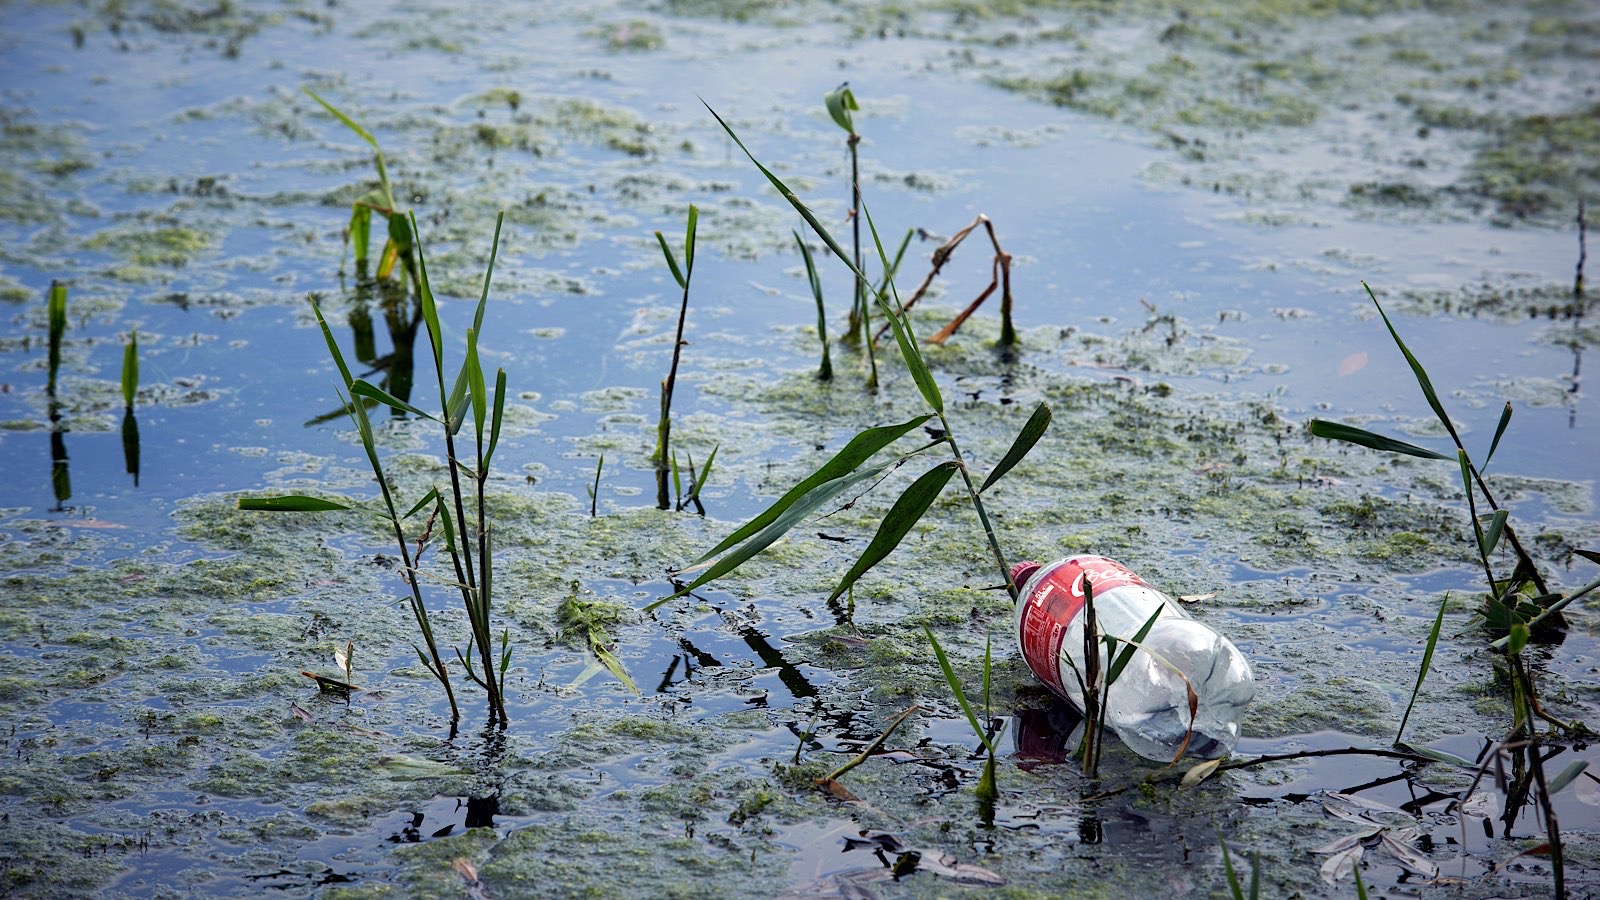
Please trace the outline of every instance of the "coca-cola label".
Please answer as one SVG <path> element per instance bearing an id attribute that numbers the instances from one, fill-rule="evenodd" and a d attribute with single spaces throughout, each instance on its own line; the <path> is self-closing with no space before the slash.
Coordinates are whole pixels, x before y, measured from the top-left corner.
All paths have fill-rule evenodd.
<path id="1" fill-rule="evenodd" d="M 1069 559 L 1048 572 L 1035 585 L 1032 592 L 1020 601 L 1025 604 L 1018 625 L 1018 641 L 1025 660 L 1037 677 L 1059 695 L 1066 696 L 1063 672 L 1058 658 L 1069 626 L 1085 605 L 1084 580 L 1088 579 L 1096 594 L 1102 594 L 1118 587 L 1133 585 L 1149 587 L 1139 576 L 1115 561 L 1099 556 L 1083 556 Z"/>

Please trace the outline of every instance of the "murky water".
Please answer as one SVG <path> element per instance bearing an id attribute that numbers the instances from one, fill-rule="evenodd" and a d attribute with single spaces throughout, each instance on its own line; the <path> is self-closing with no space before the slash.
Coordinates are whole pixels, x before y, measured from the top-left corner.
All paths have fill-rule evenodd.
<path id="1" fill-rule="evenodd" d="M 965 508 L 944 504 L 843 607 L 821 603 L 892 500 L 882 490 L 777 547 L 697 600 L 639 616 L 679 567 L 804 475 L 860 427 L 909 419 L 919 401 L 890 352 L 880 393 L 865 392 L 858 352 L 835 342 L 836 381 L 817 384 L 815 313 L 790 229 L 804 226 L 716 126 L 702 99 L 843 235 L 848 157 L 820 98 L 846 78 L 858 96 L 864 189 L 873 220 L 893 239 L 915 228 L 901 290 L 921 280 L 936 242 L 986 213 L 1012 255 L 1021 356 L 995 355 L 996 310 L 986 308 L 930 359 L 978 466 L 993 465 L 1036 401 L 1055 408 L 1051 435 L 992 495 L 1002 541 L 1015 557 L 1095 551 L 1117 556 L 1177 594 L 1219 593 L 1197 608 L 1255 659 L 1260 687 L 1240 755 L 1388 746 L 1411 694 L 1423 643 L 1444 593 L 1457 597 L 1407 739 L 1474 760 L 1509 729 L 1509 704 L 1471 610 L 1476 571 L 1459 478 L 1449 465 L 1390 459 L 1309 438 L 1311 416 L 1351 422 L 1441 450 L 1449 446 L 1359 282 L 1372 284 L 1481 459 L 1506 399 L 1516 406 L 1490 479 L 1551 581 L 1571 591 L 1595 578 L 1576 550 L 1600 547 L 1594 403 L 1580 385 L 1594 320 L 1572 297 L 1578 198 L 1594 199 L 1592 78 L 1600 25 L 1583 6 L 1321 15 L 1263 4 L 1203 17 L 1164 7 L 661 3 L 539 4 L 11 4 L 0 7 L 0 290 L 9 324 L 0 343 L 0 546 L 5 554 L 1 878 L 20 895 L 460 894 L 940 895 L 1009 886 L 1052 894 L 1223 891 L 1220 839 L 1262 861 L 1273 894 L 1344 895 L 1352 881 L 1323 877 L 1324 847 L 1353 827 L 1323 809 L 1331 790 L 1386 804 L 1390 837 L 1441 867 L 1436 881 L 1373 837 L 1362 877 L 1396 894 L 1539 895 L 1550 889 L 1541 818 L 1490 790 L 1460 809 L 1470 772 L 1364 756 L 1311 757 L 1234 771 L 1185 790 L 1117 747 L 1093 783 L 1066 757 L 1073 717 L 1050 702 L 998 638 L 995 713 L 1008 721 L 996 803 L 979 803 L 973 739 L 921 637 L 929 623 L 975 685 L 986 631 L 1003 635 L 1010 611 Z M 427 341 L 356 277 L 341 230 L 374 177 L 370 150 L 300 91 L 307 85 L 362 121 L 381 142 L 396 189 L 416 211 L 450 340 L 461 346 L 499 210 L 507 214 L 482 349 L 513 391 L 495 487 L 502 618 L 514 642 L 510 729 L 450 733 L 447 706 L 415 659 L 386 536 L 350 518 L 240 513 L 237 496 L 304 492 L 368 498 L 373 490 L 305 296 L 319 296 L 347 353 L 380 380 Z M 656 511 L 649 457 L 679 299 L 651 232 L 679 235 L 688 204 L 701 207 L 700 242 L 676 407 L 678 448 L 717 463 L 700 517 Z M 1593 613 L 1575 606 L 1564 642 L 1529 648 L 1556 716 L 1595 720 Z M 1582 776 L 1556 797 L 1575 894 L 1600 879 L 1594 783 Z M 990 251 L 976 234 L 952 258 L 916 323 L 927 334 L 989 283 Z M 599 668 L 554 612 L 569 597 L 601 605 L 637 696 Z M 403 494 L 438 478 L 435 434 L 399 418 L 379 429 Z M 849 804 L 811 788 L 911 704 L 923 705 L 876 758 L 845 776 Z M 53 279 L 68 284 L 68 327 L 54 402 L 47 392 L 45 296 Z M 133 443 L 118 386 L 125 343 L 137 331 L 141 366 Z M 348 640 L 358 694 L 325 696 L 300 671 L 330 672 Z M 823 258 L 833 330 L 841 329 L 849 279 Z M 442 586 L 428 594 L 454 644 L 465 625 Z M 1551 773 L 1594 753 L 1579 743 L 1554 752 Z M 604 452 L 595 518 L 585 491 Z M 413 399 L 438 402 L 423 365 Z"/>

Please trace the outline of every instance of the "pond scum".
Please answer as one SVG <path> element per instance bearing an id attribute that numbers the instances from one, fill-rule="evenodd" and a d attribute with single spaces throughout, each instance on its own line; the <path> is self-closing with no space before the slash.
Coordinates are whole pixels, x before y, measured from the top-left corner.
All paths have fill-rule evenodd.
<path id="1" fill-rule="evenodd" d="M 1400 890 L 1583 895 L 1600 866 L 1593 834 L 1564 838 L 1555 800 L 1600 783 L 1585 761 L 1559 758 L 1593 735 L 1543 683 L 1541 648 L 1572 627 L 1562 614 L 1600 588 L 1600 581 L 1555 584 L 1557 558 L 1600 564 L 1590 533 L 1520 535 L 1505 496 L 1551 489 L 1485 474 L 1514 417 L 1507 403 L 1485 448 L 1468 450 L 1437 389 L 1370 287 L 1369 298 L 1456 452 L 1443 453 L 1340 422 L 1286 423 L 1264 402 L 1203 411 L 1164 384 L 1059 379 L 1026 360 L 1064 332 L 1021 334 L 1012 324 L 1009 259 L 984 216 L 940 247 L 927 281 L 980 223 L 994 242 L 993 284 L 948 325 L 896 289 L 902 254 L 882 242 L 856 175 L 855 95 L 841 87 L 824 106 L 850 138 L 853 248 L 847 251 L 795 192 L 710 113 L 853 279 L 850 326 L 835 345 L 858 352 L 835 371 L 814 259 L 796 232 L 818 311 L 822 369 L 764 384 L 734 376 L 704 391 L 759 410 L 765 424 L 671 414 L 695 263 L 697 207 L 689 206 L 682 260 L 656 235 L 682 299 L 648 461 L 659 509 L 599 509 L 601 452 L 586 514 L 561 497 L 517 491 L 491 469 L 502 435 L 529 426 L 503 370 L 488 378 L 480 354 L 501 221 L 458 363 L 450 367 L 418 222 L 396 203 L 379 143 L 363 126 L 316 98 L 372 147 L 380 186 L 353 203 L 348 230 L 359 281 L 382 294 L 431 352 L 437 409 L 412 402 L 409 366 L 388 359 L 381 384 L 354 376 L 321 300 L 309 304 L 338 373 L 337 391 L 372 475 L 330 467 L 313 493 L 195 499 L 180 512 L 181 535 L 239 555 L 174 566 L 129 554 L 111 565 L 42 577 L 74 554 L 44 525 L 21 530 L 0 621 L 9 641 L 36 647 L 0 679 L 0 699 L 16 707 L 65 689 L 102 701 L 137 678 L 163 701 L 128 734 L 20 738 L 0 787 L 29 807 L 62 817 L 104 807 L 89 837 L 53 821 L 27 833 L 7 816 L 3 886 L 21 895 L 84 896 L 155 848 L 227 845 L 256 876 L 211 881 L 192 864 L 177 874 L 196 891 L 245 894 L 272 886 L 327 896 L 600 894 L 731 895 L 1147 894 L 1160 889 L 1236 897 L 1369 892 L 1371 865 L 1387 866 Z M 988 633 L 1008 612 L 1008 546 L 1129 552 L 1166 536 L 1161 519 L 1215 519 L 1214 542 L 1254 572 L 1293 568 L 1317 536 L 1351 558 L 1473 565 L 1484 584 L 1444 594 L 1433 616 L 1392 626 L 1423 649 L 1394 709 L 1391 687 L 1348 666 L 1253 716 L 1261 735 L 1338 731 L 1339 745 L 1144 769 L 1116 756 L 1104 775 L 1095 719 L 1058 726 L 1059 759 L 1032 746 L 1007 761 L 1000 740 L 1039 712 L 1040 693 Z M 782 728 L 760 707 L 690 720 L 641 705 L 593 716 L 572 689 L 605 672 L 638 696 L 627 641 L 675 645 L 667 674 L 738 683 L 697 640 L 705 619 L 748 644 L 795 698 Z M 1382 761 L 1440 792 L 1450 823 L 1305 781 L 1306 764 L 1345 756 Z M 1115 805 L 1169 826 L 1177 850 L 1147 871 L 1109 851 L 1093 861 L 1036 842 L 1096 844 Z M 1247 819 L 1231 779 L 1292 780 L 1319 797 L 1319 810 L 1284 812 L 1283 829 L 1304 828 L 1317 840 L 1290 844 Z M 722 442 L 746 452 L 723 464 L 779 498 L 737 528 L 705 518 L 701 499 Z M 844 848 L 868 861 L 795 885 L 784 854 L 819 816 L 850 821 Z M 1437 860 L 1447 826 L 1498 817 L 1505 833 L 1531 812 L 1542 835 L 1469 866 L 1463 834 L 1458 876 Z M 1427 711 L 1436 659 L 1457 651 L 1479 671 L 1449 690 L 1478 692 L 1468 722 Z M 450 709 L 446 741 L 417 732 L 392 697 L 425 677 L 438 684 Z M 319 867 L 325 835 L 385 833 L 400 847 L 382 864 Z M 561 723 L 533 749 L 507 749 L 519 694 L 549 700 Z M 1130 489 L 1088 496 L 1082 486 L 1195 471 L 1205 471 L 1202 489 L 1174 488 L 1163 510 Z M 343 597 L 390 597 L 394 577 L 404 582 L 416 660 L 395 665 L 389 605 L 352 608 Z M 138 337 L 129 331 L 121 380 L 129 474 L 138 476 Z M 284 646 L 325 648 L 322 673 L 254 672 L 228 657 L 279 653 Z M 65 285 L 48 300 L 48 418 L 59 427 L 57 372 L 67 323 Z M 999 337 L 941 343 L 1001 284 Z M 1294 607 L 1269 580 L 1218 603 L 1246 615 Z M 951 380 L 1000 385 L 1033 401 L 1013 410 L 950 390 Z M 172 786 L 240 802 L 207 810 L 139 799 Z M 713 449 L 684 483 L 670 439 L 674 427 Z M 835 444 L 820 466 L 804 452 L 757 473 L 756 450 Z M 1429 746 L 1460 730 L 1493 735 L 1474 759 Z M 198 659 L 186 650 L 198 621 L 238 648 Z M 1378 472 L 1396 493 L 1302 492 L 1346 477 L 1367 484 Z M 893 746 L 918 721 L 972 732 Z M 773 648 L 749 622 L 763 615 L 789 629 L 791 647 Z M 64 448 L 51 469 L 58 505 L 71 497 Z M 55 635 L 45 623 L 52 607 L 73 611 L 78 631 Z M 392 541 L 389 557 L 339 549 L 352 530 L 363 549 Z M 1570 302 L 1586 309 L 1581 254 Z M 640 576 L 681 562 L 665 588 Z M 874 279 L 860 249 L 864 225 L 878 263 Z M 1264 647 L 1271 632 L 1246 618 L 1240 628 Z M 166 604 L 154 618 L 133 611 L 148 597 Z M 1055 508 L 1071 503 L 1084 515 L 1063 525 Z M 441 593 L 460 598 L 456 611 L 429 607 Z M 160 884 L 122 882 L 129 893 L 159 893 Z M 1318 449 L 1306 435 L 1365 449 Z M 1454 652 L 1447 620 L 1471 646 Z M 306 865 L 270 875 L 296 853 Z M 244 612 L 208 610 L 216 597 Z"/>
<path id="2" fill-rule="evenodd" d="M 490 394 L 476 350 L 493 268 L 492 254 L 461 370 L 447 390 L 438 318 L 414 221 L 395 208 L 378 143 L 364 128 L 318 98 L 330 112 L 373 145 L 382 188 L 356 202 L 351 229 L 358 267 L 366 268 L 371 214 L 390 223 L 376 278 L 398 278 L 402 294 L 411 289 L 432 348 L 442 407 L 433 415 L 363 380 L 353 379 L 320 307 L 313 309 L 342 378 L 344 401 L 382 491 L 382 509 L 305 495 L 240 499 L 240 509 L 272 512 L 363 511 L 393 528 L 418 635 L 417 657 L 449 697 L 453 734 L 460 714 L 422 592 L 424 549 L 438 544 L 449 557 L 470 625 L 468 649 L 454 651 L 461 668 L 485 693 L 488 726 L 506 728 L 505 677 L 515 656 L 506 630 L 493 647 L 489 589 L 494 581 L 486 482 L 506 403 L 505 373 L 501 371 Z M 1425 371 L 1367 287 L 1392 340 L 1414 373 L 1424 399 L 1458 448 L 1454 457 L 1355 427 L 1313 419 L 1309 434 L 1385 452 L 1458 464 L 1472 544 L 1485 576 L 1475 615 L 1488 636 L 1493 666 L 1505 685 L 1507 725 L 1499 739 L 1474 761 L 1407 740 L 1406 723 L 1428 676 L 1452 595 L 1446 594 L 1429 631 L 1411 697 L 1387 748 L 1355 746 L 1171 765 L 1136 782 L 1139 790 L 1181 791 L 1227 772 L 1318 757 L 1361 754 L 1459 770 L 1469 779 L 1454 801 L 1463 810 L 1493 792 L 1503 797 L 1508 824 L 1526 807 L 1537 811 L 1544 825 L 1544 843 L 1524 851 L 1549 860 L 1554 896 L 1568 895 L 1562 833 L 1552 798 L 1582 779 L 1597 781 L 1583 759 L 1547 772 L 1549 750 L 1592 735 L 1580 721 L 1564 721 L 1546 709 L 1527 653 L 1534 642 L 1567 627 L 1561 611 L 1600 587 L 1600 579 L 1566 593 L 1550 587 L 1483 475 L 1513 417 L 1507 402 L 1481 463 L 1474 462 Z M 847 624 L 855 618 L 855 586 L 929 516 L 954 514 L 939 497 L 958 473 L 1001 582 L 1016 601 L 1006 556 L 982 499 L 987 491 L 1028 456 L 1052 424 L 1051 408 L 1041 401 L 979 487 L 961 449 L 943 395 L 895 287 L 892 263 L 859 191 L 853 156 L 858 140 L 848 110 L 859 108 L 847 88 L 827 95 L 828 110 L 851 137 L 853 223 L 866 222 L 884 274 L 883 288 L 872 292 L 859 249 L 848 253 L 796 194 L 754 156 L 722 117 L 710 111 L 732 140 L 853 276 L 856 292 L 847 335 L 866 350 L 869 393 L 879 388 L 867 300 L 870 293 L 925 407 L 901 424 L 866 429 L 773 504 L 671 576 L 677 590 L 642 607 L 647 614 L 733 572 L 791 532 L 852 507 L 896 470 L 941 447 L 950 454 L 911 482 L 877 522 L 876 533 L 824 601 Z M 443 425 L 448 491 L 432 486 L 401 515 L 366 410 L 377 403 Z M 1441 868 L 1413 845 L 1418 832 L 1394 828 L 1375 814 L 1400 810 L 1331 793 L 1363 829 L 1313 851 L 1327 856 L 1321 875 L 1331 885 L 1351 878 L 1360 897 L 1368 894 L 1360 869 L 1366 852 L 1386 854 L 1423 882 L 1446 883 Z M 682 267 L 660 231 L 655 234 L 682 296 L 669 374 L 663 379 L 656 449 L 652 457 L 660 509 L 684 511 L 685 499 L 669 436 L 673 385 L 679 364 L 695 260 L 696 208 L 689 208 Z M 996 761 L 1003 720 L 992 717 L 992 644 L 985 638 L 982 671 L 983 716 L 976 713 L 944 648 L 926 622 L 922 627 L 949 690 L 987 756 L 973 791 L 991 822 L 997 796 Z M 606 632 L 616 617 L 596 616 L 597 605 L 570 597 L 560 609 L 561 624 L 631 691 L 638 692 Z M 918 706 L 903 709 L 849 761 L 812 782 L 835 801 L 860 804 L 845 776 L 874 755 Z M 1097 772 L 1103 711 L 1091 703 L 1073 755 L 1097 790 L 1082 802 L 1104 800 L 1136 786 L 1100 783 Z M 1093 698 L 1111 684 L 1130 653 L 1143 652 L 1138 635 L 1096 635 L 1092 620 L 1087 642 L 1105 641 L 1112 654 L 1123 641 L 1122 659 L 1104 676 L 1094 667 L 1077 675 L 1082 693 Z M 1245 880 L 1236 872 L 1225 834 L 1218 834 L 1227 891 L 1236 898 L 1261 896 L 1261 853 L 1253 854 Z M 929 860 L 922 867 L 969 885 L 1004 885 L 1004 878 L 986 869 Z M 923 855 L 887 835 L 870 839 L 898 857 L 891 871 L 897 880 L 916 870 Z M 1010 352 L 1017 335 L 1010 321 L 1009 271 L 996 241 L 996 280 L 1005 272 L 1006 290 L 999 352 Z M 458 459 L 453 440 L 471 409 L 477 450 L 474 458 Z M 469 893 L 484 888 L 475 864 L 463 856 L 450 864 Z M 933 440 L 874 464 L 879 453 L 919 429 Z M 338 655 L 346 681 L 316 676 L 323 687 L 349 694 L 351 646 Z M 797 234 L 823 325 L 821 288 L 805 242 Z M 934 254 L 932 279 L 961 238 L 986 219 L 982 217 Z M 57 297 L 52 294 L 52 394 L 59 345 Z M 976 306 L 976 302 L 932 340 L 942 344 Z M 694 504 L 713 460 L 707 459 L 689 493 Z M 1572 292 L 1575 306 L 1584 303 L 1581 259 Z M 831 379 L 826 336 L 819 328 L 824 353 L 820 381 Z M 1509 571 L 1495 571 L 1503 547 L 1510 549 Z M 801 732 L 795 763 L 816 731 Z M 1600 551 L 1576 549 L 1576 555 L 1600 564 Z M 669 503 L 668 473 L 677 484 L 677 503 Z"/>

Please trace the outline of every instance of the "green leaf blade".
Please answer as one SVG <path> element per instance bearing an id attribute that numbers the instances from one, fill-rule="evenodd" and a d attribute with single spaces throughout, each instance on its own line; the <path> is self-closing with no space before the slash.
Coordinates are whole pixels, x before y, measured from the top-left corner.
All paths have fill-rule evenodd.
<path id="1" fill-rule="evenodd" d="M 349 385 L 350 393 L 354 396 L 368 398 L 395 409 L 410 413 L 432 421 L 439 421 L 436 417 L 419 409 L 407 402 L 395 397 L 382 389 L 362 379 L 357 379 Z"/>
<path id="2" fill-rule="evenodd" d="M 1313 419 L 1309 427 L 1310 433 L 1314 436 L 1351 443 L 1380 451 L 1399 453 L 1429 459 L 1454 460 L 1455 457 L 1393 439 L 1359 428 L 1319 419 Z"/>
<path id="3" fill-rule="evenodd" d="M 238 508 L 245 511 L 288 512 L 354 511 L 357 507 L 321 498 L 302 495 L 285 495 L 276 497 L 247 497 L 238 499 Z"/>
<path id="4" fill-rule="evenodd" d="M 695 561 L 696 565 L 715 557 L 726 549 L 756 533 L 780 516 L 791 505 L 820 485 L 834 480 L 851 471 L 896 440 L 930 419 L 931 415 L 920 415 L 898 425 L 869 428 L 856 435 L 833 457 L 783 495 L 778 501 L 721 541 Z"/>
<path id="5" fill-rule="evenodd" d="M 1052 420 L 1052 411 L 1048 405 L 1041 401 L 1035 409 L 1000 462 L 987 478 L 979 489 L 979 493 L 983 493 L 1009 471 L 1028 454 L 1046 432 Z"/>
<path id="6" fill-rule="evenodd" d="M 646 606 L 643 611 L 648 612 L 670 601 L 683 596 L 703 585 L 732 571 L 783 536 L 813 511 L 844 491 L 864 481 L 878 476 L 896 463 L 891 462 L 849 473 L 814 487 L 803 496 L 796 499 L 742 544 L 728 551 L 690 583 L 673 594 Z"/>
<path id="7" fill-rule="evenodd" d="M 884 517 L 879 529 L 864 551 L 827 599 L 829 603 L 839 597 L 870 569 L 889 555 L 937 498 L 959 466 L 958 461 L 950 460 L 934 466 L 913 482 L 902 494 Z"/>

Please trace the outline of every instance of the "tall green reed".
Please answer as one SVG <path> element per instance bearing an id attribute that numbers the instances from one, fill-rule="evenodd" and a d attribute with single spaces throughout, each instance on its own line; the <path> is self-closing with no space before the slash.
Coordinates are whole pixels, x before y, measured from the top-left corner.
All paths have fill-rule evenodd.
<path id="1" fill-rule="evenodd" d="M 874 348 L 870 339 L 871 323 L 871 306 L 868 301 L 868 282 L 864 272 L 861 227 L 861 198 L 858 148 L 861 138 L 854 128 L 853 113 L 861 110 L 856 97 L 847 82 L 825 95 L 824 102 L 831 118 L 847 135 L 846 143 L 851 162 L 849 219 L 851 223 L 853 251 L 848 260 L 854 273 L 854 289 L 847 336 L 850 341 L 858 341 L 865 346 L 869 363 L 869 387 L 875 389 L 878 383 L 878 373 Z"/>
<path id="2" fill-rule="evenodd" d="M 1501 746 L 1512 751 L 1514 774 L 1510 796 L 1534 799 L 1543 810 L 1557 897 L 1566 895 L 1560 830 L 1552 802 L 1551 780 L 1546 779 L 1540 745 L 1551 737 L 1537 728 L 1540 719 L 1566 734 L 1587 734 L 1581 723 L 1562 722 L 1540 705 L 1533 670 L 1522 653 L 1539 630 L 1563 627 L 1562 609 L 1600 588 L 1600 579 L 1567 594 L 1550 591 L 1539 569 L 1517 537 L 1506 510 L 1499 505 L 1483 476 L 1512 418 L 1512 404 L 1505 404 L 1481 465 L 1474 462 L 1421 362 L 1405 343 L 1369 285 L 1362 283 L 1391 336 L 1413 373 L 1424 399 L 1456 446 L 1453 456 L 1343 424 L 1313 418 L 1309 433 L 1385 452 L 1456 463 L 1467 503 L 1474 552 L 1483 571 L 1485 591 L 1477 615 L 1495 637 L 1488 645 L 1506 667 L 1511 694 L 1512 728 Z M 1445 609 L 1442 603 L 1432 630 L 1412 698 L 1395 740 L 1398 747 L 1419 750 L 1399 743 L 1435 648 Z M 1514 561 L 1503 578 L 1496 571 L 1494 555 L 1505 546 Z M 1600 552 L 1580 551 L 1583 557 L 1600 563 Z M 1489 511 L 1480 513 L 1479 498 Z M 1581 292 L 1581 263 L 1577 283 Z"/>
<path id="3" fill-rule="evenodd" d="M 138 486 L 140 466 L 140 438 L 134 407 L 138 390 L 139 374 L 138 333 L 134 329 L 129 336 L 129 341 L 125 348 L 120 382 L 125 405 L 121 428 L 121 434 L 124 451 L 126 472 L 132 476 L 134 487 Z"/>
<path id="4" fill-rule="evenodd" d="M 646 608 L 654 609 L 732 571 L 771 544 L 811 514 L 851 488 L 876 482 L 886 473 L 937 447 L 944 447 L 950 458 L 934 463 L 907 487 L 885 515 L 876 534 L 828 597 L 830 603 L 848 591 L 859 578 L 889 555 L 932 505 L 954 475 L 960 473 L 999 573 L 1014 600 L 1017 592 L 981 495 L 1027 455 L 1048 428 L 1051 410 L 1041 402 L 981 487 L 975 482 L 948 415 L 943 395 L 921 352 L 907 317 L 896 313 L 886 297 L 878 297 L 879 310 L 891 324 L 902 359 L 928 410 L 900 424 L 866 429 L 855 436 L 838 453 L 766 509 L 713 547 L 681 573 L 703 568 L 694 580 Z M 730 125 L 707 104 L 708 110 L 743 152 L 842 262 L 852 259 L 810 209 L 788 187 L 750 152 Z M 867 465 L 877 454 L 913 430 L 937 419 L 937 437 L 920 447 L 886 461 Z M 861 210 L 886 271 L 890 263 L 866 206 Z M 865 280 L 861 267 L 849 264 L 854 274 Z"/>
<path id="5" fill-rule="evenodd" d="M 665 510 L 671 508 L 668 487 L 670 472 L 673 468 L 670 444 L 671 426 L 671 406 L 684 342 L 683 338 L 694 266 L 698 208 L 690 204 L 687 217 L 684 248 L 684 261 L 681 268 L 673 251 L 662 232 L 656 230 L 655 235 L 672 275 L 682 292 L 670 367 L 667 375 L 661 384 L 661 396 L 656 448 L 652 457 L 657 476 L 658 508 Z"/>
<path id="6" fill-rule="evenodd" d="M 391 243 L 385 254 L 394 253 L 415 276 L 416 298 L 429 342 L 440 406 L 437 413 L 427 412 L 367 381 L 353 377 L 319 304 L 311 303 L 341 381 L 341 400 L 355 425 L 382 495 L 382 509 L 299 495 L 240 499 L 240 508 L 267 511 L 359 510 L 387 522 L 393 531 L 410 591 L 410 607 L 422 646 L 413 645 L 422 663 L 442 686 L 450 703 L 452 723 L 461 718 L 449 671 L 438 645 L 421 587 L 421 558 L 437 525 L 443 532 L 444 546 L 470 627 L 467 650 L 455 647 L 455 657 L 468 677 L 485 691 L 489 724 L 503 726 L 507 723 L 504 684 L 511 657 L 508 629 L 501 629 L 497 650 L 493 630 L 494 568 L 487 485 L 502 426 L 506 391 L 506 372 L 498 369 L 491 392 L 480 358 L 479 345 L 503 223 L 503 212 L 497 219 L 482 291 L 466 336 L 464 358 L 447 388 L 442 327 L 421 244 L 410 239 L 417 233 L 414 215 L 399 216 L 388 209 Z M 369 402 L 439 424 L 445 449 L 448 491 L 433 486 L 403 514 L 377 448 L 376 437 L 367 411 Z M 413 551 L 403 523 L 426 510 L 429 516 Z M 312 94 L 329 112 L 377 148 L 376 140 L 360 125 Z M 458 447 L 458 436 L 471 415 L 470 449 Z M 380 150 L 378 165 L 385 195 L 392 201 Z"/>

